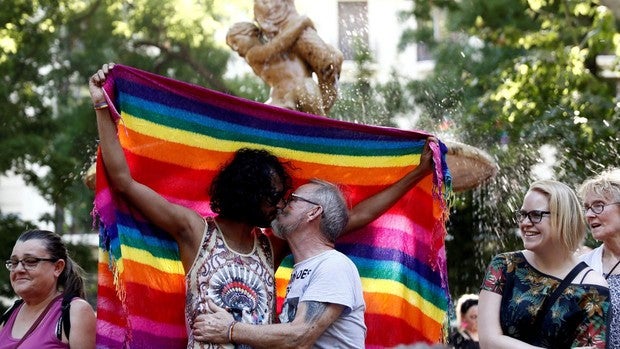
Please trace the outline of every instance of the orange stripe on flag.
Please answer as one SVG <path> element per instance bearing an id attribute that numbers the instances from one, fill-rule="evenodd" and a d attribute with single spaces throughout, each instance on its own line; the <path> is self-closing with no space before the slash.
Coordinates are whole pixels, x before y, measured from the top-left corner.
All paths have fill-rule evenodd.
<path id="1" fill-rule="evenodd" d="M 389 294 L 381 293 L 372 293 L 364 292 L 364 297 L 366 304 L 366 314 L 373 314 L 395 316 L 406 322 L 411 327 L 419 331 L 423 331 L 427 338 L 441 338 L 442 328 L 442 324 L 427 316 L 418 308 L 412 305 L 400 297 Z"/>

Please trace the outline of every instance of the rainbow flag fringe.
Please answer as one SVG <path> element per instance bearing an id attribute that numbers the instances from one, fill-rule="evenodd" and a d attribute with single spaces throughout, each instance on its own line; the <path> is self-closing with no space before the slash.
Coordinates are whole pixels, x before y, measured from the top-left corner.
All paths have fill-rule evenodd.
<path id="1" fill-rule="evenodd" d="M 152 188 L 172 202 L 187 206 L 206 216 L 213 215 L 209 207 L 208 186 L 216 171 L 241 147 L 265 148 L 297 168 L 292 174 L 296 186 L 316 177 L 340 184 L 353 205 L 394 182 L 416 166 L 428 134 L 382 127 L 355 124 L 283 109 L 238 98 L 122 65 L 115 65 L 104 87 L 113 117 L 119 118 L 119 136 L 133 175 L 140 182 Z M 444 240 L 448 209 L 445 198 L 450 185 L 450 177 L 445 161 L 446 146 L 434 150 L 438 170 L 421 182 L 386 213 L 370 225 L 339 240 L 337 248 L 347 254 L 357 265 L 362 279 L 366 304 L 367 348 L 387 348 L 419 342 L 435 343 L 443 341 L 449 301 Z M 100 224 L 100 243 L 97 322 L 97 348 L 185 348 L 187 339 L 184 318 L 185 292 L 184 274 L 176 244 L 167 234 L 147 222 L 140 213 L 109 188 L 100 156 L 97 161 L 95 212 Z M 276 272 L 278 300 L 281 305 L 292 264 L 289 257 Z"/>

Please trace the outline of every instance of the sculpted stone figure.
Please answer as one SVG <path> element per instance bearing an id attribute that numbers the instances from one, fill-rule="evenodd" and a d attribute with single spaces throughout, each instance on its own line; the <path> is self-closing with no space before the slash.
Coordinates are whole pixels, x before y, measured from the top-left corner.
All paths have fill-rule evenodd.
<path id="1" fill-rule="evenodd" d="M 229 29 L 226 40 L 228 45 L 242 57 L 246 60 L 256 74 L 271 87 L 270 98 L 266 103 L 290 109 L 303 111 L 317 115 L 326 115 L 322 93 L 312 76 L 312 72 L 307 64 L 296 54 L 292 51 L 292 47 L 302 32 L 308 28 L 312 28 L 313 24 L 309 18 L 300 16 L 297 21 L 293 21 L 270 40 L 265 42 L 258 27 L 254 23 L 244 22 L 236 23 Z"/>
<path id="2" fill-rule="evenodd" d="M 295 54 L 309 65 L 311 69 L 317 76 L 323 99 L 323 105 L 326 112 L 330 110 L 337 98 L 337 85 L 343 60 L 343 55 L 339 50 L 323 41 L 313 27 L 307 27 L 299 36 L 292 46 L 292 50 Z M 254 16 L 264 36 L 269 40 L 273 39 L 283 30 L 301 19 L 294 5 L 294 0 L 254 0 Z"/>

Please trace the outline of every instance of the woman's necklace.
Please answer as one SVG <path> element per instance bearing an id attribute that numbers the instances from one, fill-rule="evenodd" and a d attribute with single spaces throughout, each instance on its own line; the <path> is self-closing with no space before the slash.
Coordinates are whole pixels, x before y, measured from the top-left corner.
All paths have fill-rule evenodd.
<path id="1" fill-rule="evenodd" d="M 620 263 L 620 258 L 616 263 L 611 269 L 609 272 L 609 273 L 606 274 L 605 279 L 607 279 L 611 276 L 613 272 Z"/>

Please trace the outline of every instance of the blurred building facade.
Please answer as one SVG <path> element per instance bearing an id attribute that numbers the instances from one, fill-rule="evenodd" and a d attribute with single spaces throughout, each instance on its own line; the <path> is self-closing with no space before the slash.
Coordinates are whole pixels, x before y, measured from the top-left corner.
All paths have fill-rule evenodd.
<path id="1" fill-rule="evenodd" d="M 294 0 L 297 12 L 308 17 L 312 20 L 319 35 L 325 42 L 340 49 L 345 57 L 341 77 L 342 82 L 352 82 L 356 72 L 354 57 L 356 48 L 360 44 L 368 49 L 373 61 L 369 66 L 373 72 L 372 80 L 379 82 L 386 82 L 394 69 L 400 75 L 410 79 L 422 79 L 434 68 L 434 63 L 424 45 L 411 45 L 401 52 L 397 46 L 405 28 L 415 28 L 415 21 L 411 18 L 402 22 L 399 15 L 403 11 L 411 11 L 413 2 L 409 0 Z M 228 68 L 228 74 L 235 75 L 252 72 L 248 64 L 237 55 L 232 55 Z M 435 24 L 434 35 L 439 36 L 444 15 L 437 10 L 433 15 Z M 251 12 L 235 13 L 232 23 L 239 21 L 252 21 L 254 16 Z M 225 33 L 221 33 L 221 39 L 224 43 Z"/>
<path id="2" fill-rule="evenodd" d="M 41 218 L 45 215 L 53 215 L 53 208 L 40 194 L 35 188 L 25 183 L 22 177 L 9 172 L 0 177 L 0 212 L 4 215 L 12 214 L 17 215 L 20 219 L 30 221 L 36 224 L 43 229 L 53 230 L 53 224 L 49 222 L 44 222 Z"/>
<path id="3" fill-rule="evenodd" d="M 405 21 L 400 20 L 401 11 L 411 11 L 413 2 L 409 0 L 373 0 L 363 1 L 341 0 L 297 0 L 296 5 L 298 12 L 312 19 L 321 38 L 328 43 L 338 48 L 343 52 L 345 59 L 343 66 L 342 78 L 345 82 L 353 79 L 355 69 L 354 58 L 356 46 L 360 44 L 368 49 L 373 60 L 371 67 L 374 73 L 373 79 L 379 82 L 384 82 L 389 79 L 392 70 L 397 70 L 398 74 L 413 79 L 418 79 L 423 77 L 433 69 L 434 63 L 424 45 L 411 45 L 400 53 L 398 46 L 402 32 L 407 28 L 415 28 L 415 22 L 412 18 Z M 439 35 L 439 26 L 437 26 L 435 35 Z M 436 13 L 438 24 L 440 15 Z"/>

